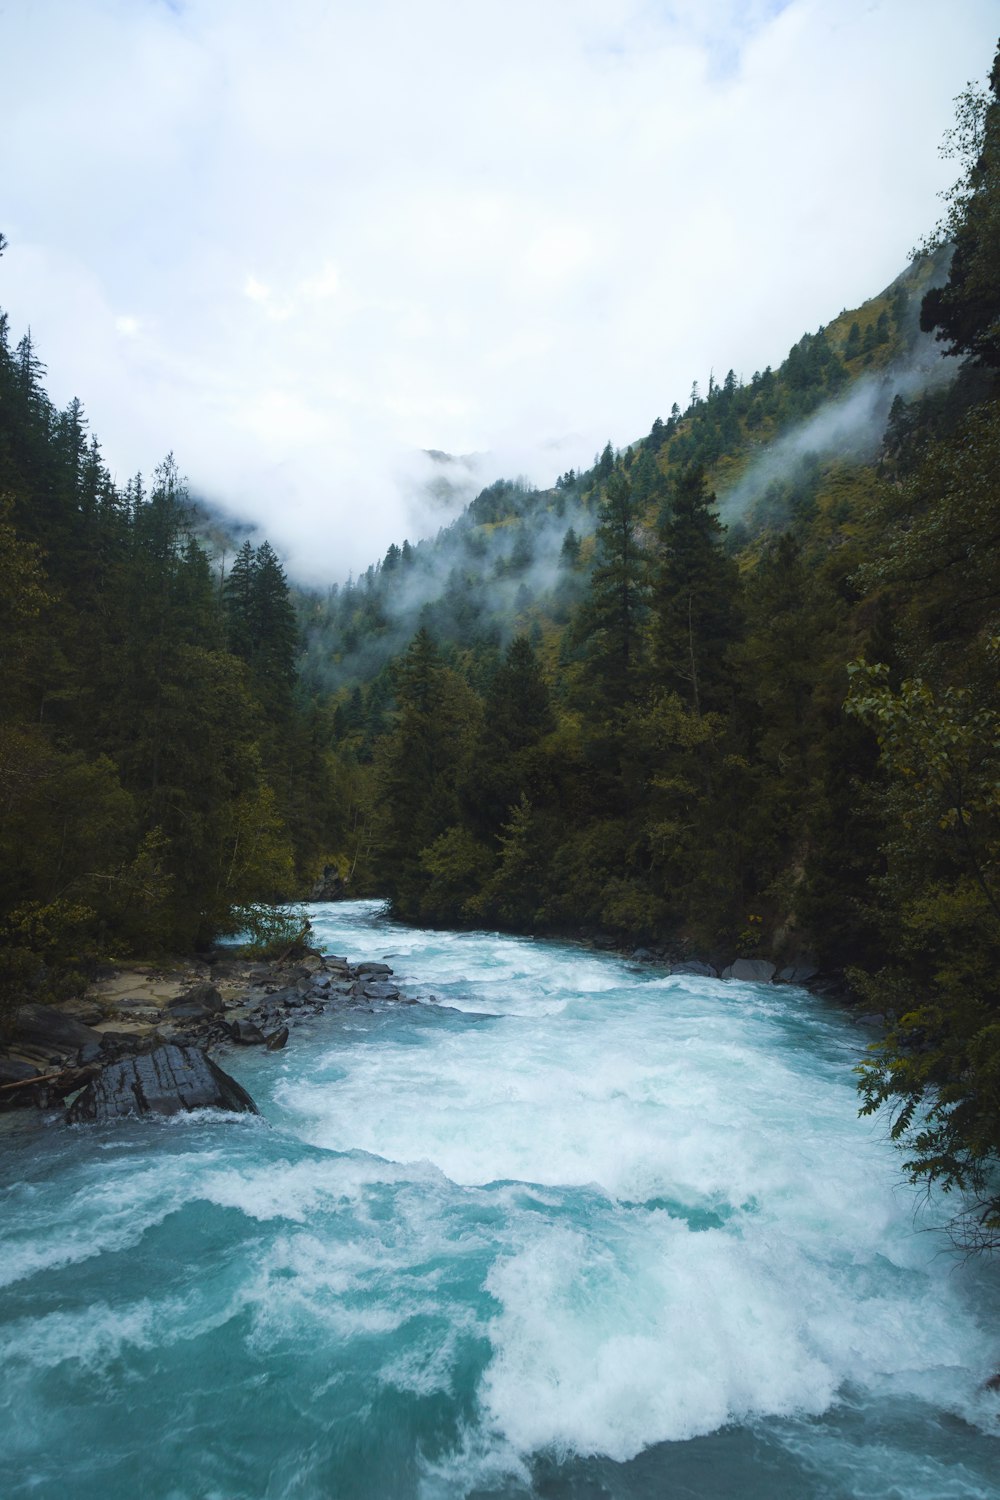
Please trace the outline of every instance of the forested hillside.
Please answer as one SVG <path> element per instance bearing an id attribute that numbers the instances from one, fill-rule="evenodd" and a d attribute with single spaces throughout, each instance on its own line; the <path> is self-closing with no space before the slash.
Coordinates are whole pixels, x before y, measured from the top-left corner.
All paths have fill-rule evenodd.
<path id="1" fill-rule="evenodd" d="M 8 1002 L 55 985 L 101 953 L 190 948 L 238 925 L 247 903 L 287 897 L 342 834 L 325 716 L 305 704 L 297 685 L 298 631 L 282 567 L 269 545 L 244 545 L 225 575 L 194 538 L 185 487 L 172 456 L 159 465 L 148 485 L 139 475 L 122 490 L 112 484 L 78 401 L 58 413 L 44 394 L 42 365 L 28 333 L 11 349 L 5 317 L 0 316 L 0 965 L 0 996 Z"/>

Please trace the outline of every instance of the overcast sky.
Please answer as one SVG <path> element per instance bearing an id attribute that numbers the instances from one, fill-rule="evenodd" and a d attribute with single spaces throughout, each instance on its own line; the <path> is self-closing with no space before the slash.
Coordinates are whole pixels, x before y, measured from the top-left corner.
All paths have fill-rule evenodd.
<path id="1" fill-rule="evenodd" d="M 687 398 L 693 381 L 777 364 L 797 337 L 888 284 L 941 209 L 934 195 L 956 175 L 936 150 L 965 82 L 987 77 L 999 23 L 994 0 L 547 0 L 0 0 L 5 124 L 0 135 L 0 225 L 11 245 L 0 265 L 0 299 L 18 339 L 29 323 L 57 405 L 78 394 L 119 481 L 173 450 L 193 489 L 261 525 L 298 577 L 321 583 L 367 566 L 392 542 L 434 531 L 443 519 L 420 497 L 426 447 L 482 456 L 480 481 L 521 473 L 542 484 L 589 461 L 607 438 L 622 446 Z"/>

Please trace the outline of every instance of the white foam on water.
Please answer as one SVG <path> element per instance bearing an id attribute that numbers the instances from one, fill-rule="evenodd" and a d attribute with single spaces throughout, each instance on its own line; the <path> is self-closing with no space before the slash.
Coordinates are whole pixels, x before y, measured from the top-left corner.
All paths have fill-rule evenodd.
<path id="1" fill-rule="evenodd" d="M 331 1485 L 323 1435 L 335 1421 L 397 1420 L 400 1411 L 454 1409 L 456 1434 L 422 1463 L 422 1500 L 529 1483 L 532 1455 L 604 1454 L 623 1462 L 652 1444 L 710 1433 L 729 1423 L 778 1423 L 806 1470 L 838 1474 L 832 1494 L 973 1497 L 975 1476 L 886 1440 L 871 1481 L 830 1422 L 850 1396 L 876 1410 L 950 1411 L 994 1434 L 999 1401 L 981 1385 L 997 1365 L 997 1278 L 948 1259 L 927 1207 L 905 1186 L 882 1128 L 858 1117 L 850 1063 L 862 1039 L 804 993 L 633 970 L 613 957 L 490 935 L 405 932 L 377 922 L 371 903 L 317 914 L 332 951 L 391 961 L 399 976 L 443 1003 L 316 1021 L 277 1059 L 246 1056 L 256 1098 L 276 1125 L 236 1131 L 216 1120 L 129 1135 L 68 1132 L 62 1176 L 35 1150 L 36 1181 L 8 1188 L 0 1222 L 0 1276 L 16 1309 L 0 1328 L 0 1359 L 17 1374 L 1 1399 L 26 1451 L 45 1426 L 48 1378 L 135 1404 L 163 1393 L 120 1384 L 163 1358 L 175 1370 L 190 1340 L 203 1339 L 242 1391 L 247 1380 L 294 1390 L 288 1437 L 264 1431 L 269 1493 L 318 1499 Z M 130 1289 L 98 1281 L 102 1255 L 116 1279 L 141 1269 Z M 198 1494 L 226 1487 L 202 1476 Z M 181 1395 L 181 1424 L 195 1419 Z"/>
<path id="2" fill-rule="evenodd" d="M 335 1056 L 336 1080 L 317 1075 L 289 1088 L 285 1100 L 309 1140 L 341 1148 L 347 1140 L 400 1162 L 431 1161 L 456 1184 L 510 1181 L 589 1190 L 624 1217 L 614 1234 L 510 1214 L 511 1231 L 526 1234 L 518 1249 L 497 1259 L 486 1284 L 502 1309 L 490 1326 L 495 1353 L 480 1391 L 486 1420 L 501 1441 L 524 1453 L 548 1447 L 627 1458 L 652 1442 L 710 1432 L 729 1421 L 827 1410 L 846 1380 L 918 1395 L 972 1413 L 969 1397 L 995 1357 L 996 1345 L 936 1238 L 916 1231 L 933 1222 L 906 1186 L 880 1126 L 859 1119 L 849 1060 L 865 1044 L 803 992 L 630 972 L 617 960 L 489 938 L 489 961 L 474 968 L 467 988 L 490 998 L 462 1003 L 502 1017 L 484 1027 L 454 1027 Z M 461 935 L 411 934 L 408 962 L 426 971 L 462 969 Z M 503 991 L 535 961 L 546 966 L 544 1002 L 533 1009 L 519 993 L 507 1011 Z M 719 1218 L 719 1226 L 692 1233 L 698 1209 Z"/>
<path id="3" fill-rule="evenodd" d="M 740 1420 L 826 1411 L 847 1379 L 879 1388 L 891 1370 L 896 1388 L 923 1395 L 927 1384 L 954 1406 L 966 1388 L 965 1362 L 988 1357 L 990 1338 L 973 1330 L 957 1289 L 925 1276 L 916 1287 L 887 1269 L 865 1280 L 836 1258 L 816 1259 L 792 1242 L 745 1223 L 742 1235 L 717 1230 L 695 1233 L 660 1212 L 639 1229 L 614 1238 L 589 1230 L 561 1228 L 537 1235 L 521 1251 L 495 1265 L 487 1285 L 502 1307 L 491 1331 L 496 1354 L 483 1382 L 482 1397 L 490 1423 L 522 1453 L 548 1448 L 627 1459 L 652 1442 L 688 1438 Z"/>
<path id="4" fill-rule="evenodd" d="M 18 1187 L 5 1194 L 7 1232 L 0 1231 L 0 1287 L 5 1287 L 45 1271 L 53 1271 L 137 1245 L 145 1233 L 183 1205 L 190 1197 L 190 1184 L 182 1173 L 172 1171 L 160 1162 L 143 1166 L 128 1158 L 110 1165 L 99 1159 L 86 1164 L 78 1186 L 68 1188 L 62 1196 L 34 1193 L 22 1199 Z"/>

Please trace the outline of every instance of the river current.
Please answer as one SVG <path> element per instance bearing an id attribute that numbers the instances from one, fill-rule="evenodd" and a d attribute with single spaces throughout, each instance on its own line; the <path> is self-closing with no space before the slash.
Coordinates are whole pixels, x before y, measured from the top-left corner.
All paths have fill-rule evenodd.
<path id="1" fill-rule="evenodd" d="M 982 1386 L 1000 1364 L 1000 1277 L 995 1266 L 957 1260 L 940 1228 L 947 1210 L 907 1188 L 883 1124 L 858 1118 L 852 1070 L 866 1038 L 843 1016 L 801 990 L 673 976 L 564 944 L 400 928 L 372 901 L 313 907 L 316 941 L 353 961 L 386 957 L 413 1003 L 330 1013 L 297 1029 L 283 1054 L 234 1049 L 219 1059 L 256 1097 L 262 1119 L 202 1115 L 108 1127 L 45 1127 L 29 1114 L 5 1120 L 0 1158 L 0 1493 L 12 1500 L 494 1500 L 682 1500 L 731 1496 L 746 1500 L 944 1500 L 1000 1496 L 1000 1397 Z"/>

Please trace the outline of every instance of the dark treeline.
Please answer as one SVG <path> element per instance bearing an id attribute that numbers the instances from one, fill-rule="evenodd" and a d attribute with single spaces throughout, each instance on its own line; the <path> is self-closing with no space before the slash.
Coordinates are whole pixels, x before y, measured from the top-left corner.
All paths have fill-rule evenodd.
<path id="1" fill-rule="evenodd" d="M 78 401 L 57 412 L 44 393 L 42 368 L 29 334 L 11 349 L 5 317 L 0 320 L 0 999 L 15 1000 L 100 953 L 191 948 L 232 927 L 245 903 L 287 897 L 340 837 L 335 777 L 323 713 L 302 700 L 297 682 L 299 632 L 281 565 L 269 545 L 243 546 L 225 579 L 192 534 L 189 500 L 172 456 L 159 466 L 148 486 L 138 476 L 121 490 L 112 483 Z"/>

